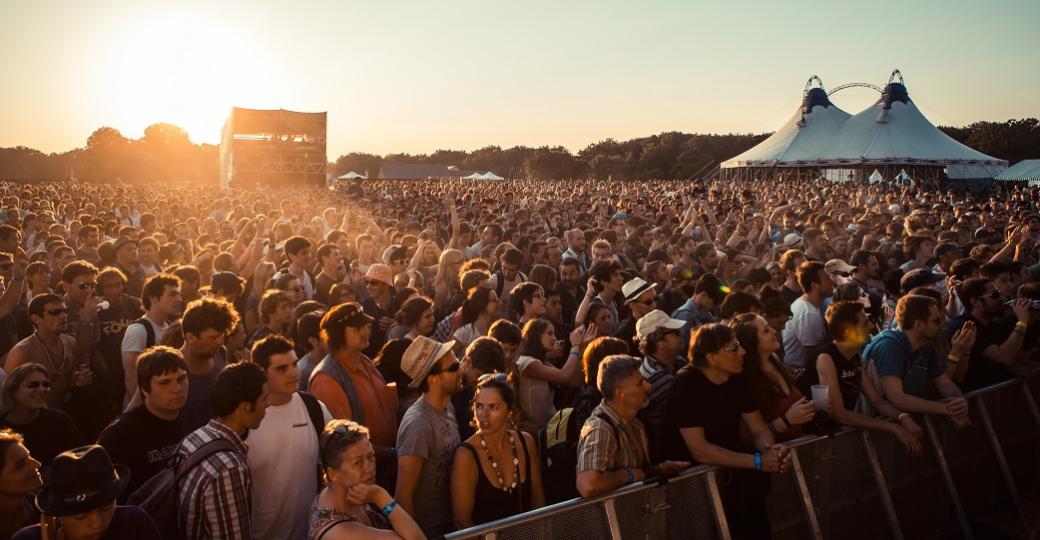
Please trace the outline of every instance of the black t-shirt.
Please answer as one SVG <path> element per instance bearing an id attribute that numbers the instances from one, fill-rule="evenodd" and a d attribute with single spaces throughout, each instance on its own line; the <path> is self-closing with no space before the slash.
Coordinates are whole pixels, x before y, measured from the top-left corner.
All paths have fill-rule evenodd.
<path id="1" fill-rule="evenodd" d="M 636 321 L 631 316 L 622 321 L 615 333 L 615 337 L 624 341 L 628 344 L 629 350 L 629 354 L 633 356 L 640 356 L 639 345 L 635 342 L 636 330 Z"/>
<path id="2" fill-rule="evenodd" d="M 81 435 L 69 415 L 63 411 L 57 409 L 43 408 L 35 419 L 26 424 L 18 425 L 11 423 L 6 416 L 0 419 L 0 427 L 7 427 L 23 435 L 26 447 L 30 452 L 33 458 L 41 462 L 44 467 L 48 467 L 56 456 L 63 451 L 81 446 L 83 441 Z"/>
<path id="3" fill-rule="evenodd" d="M 113 462 L 128 466 L 131 471 L 131 480 L 119 499 L 122 503 L 137 488 L 160 471 L 170 458 L 174 456 L 181 441 L 190 431 L 182 417 L 172 421 L 158 418 L 142 405 L 126 413 L 106 428 L 99 438 L 98 443 L 106 448 Z"/>
<path id="4" fill-rule="evenodd" d="M 689 365 L 679 370 L 670 387 L 667 407 L 668 455 L 671 460 L 694 461 L 679 432 L 679 428 L 703 427 L 706 440 L 715 445 L 734 451 L 738 450 L 740 426 L 742 421 L 741 415 L 755 410 L 747 380 L 742 374 L 734 375 L 721 385 L 714 384 L 696 367 Z"/>
<path id="5" fill-rule="evenodd" d="M 832 341 L 826 345 L 818 354 L 810 355 L 806 359 L 805 369 L 799 378 L 799 388 L 804 396 L 811 396 L 811 386 L 820 384 L 819 375 L 816 365 L 819 354 L 828 354 L 832 359 L 835 367 L 844 408 L 850 411 L 854 410 L 860 395 L 862 365 L 858 352 L 852 359 L 845 359 Z"/>
<path id="6" fill-rule="evenodd" d="M 969 364 L 960 387 L 965 391 L 969 391 L 998 383 L 1011 377 L 1005 368 L 1000 364 L 985 357 L 982 351 L 991 346 L 998 346 L 1006 340 L 1014 326 L 1012 321 L 1009 326 L 1005 321 L 996 320 L 986 327 L 966 312 L 960 316 L 950 321 L 945 330 L 945 336 L 948 341 L 952 339 L 953 335 L 969 320 L 975 323 L 976 329 L 976 338 L 969 356 Z"/>
<path id="7" fill-rule="evenodd" d="M 124 293 L 121 303 L 117 306 L 113 306 L 98 313 L 98 327 L 100 334 L 99 342 L 97 347 L 105 361 L 107 371 L 100 377 L 106 394 L 117 399 L 121 402 L 125 393 L 124 374 L 122 363 L 121 347 L 124 334 L 128 325 L 142 316 L 144 312 L 141 301 Z M 157 341 L 162 336 L 155 336 Z"/>

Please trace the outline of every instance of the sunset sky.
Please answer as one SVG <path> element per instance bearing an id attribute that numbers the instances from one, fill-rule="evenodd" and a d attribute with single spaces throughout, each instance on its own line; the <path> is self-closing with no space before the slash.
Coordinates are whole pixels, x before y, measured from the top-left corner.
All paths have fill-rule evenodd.
<path id="1" fill-rule="evenodd" d="M 561 144 L 575 151 L 606 137 L 624 139 L 673 130 L 699 133 L 772 131 L 795 110 L 807 77 L 816 73 L 829 88 L 848 82 L 885 83 L 892 68 L 902 69 L 912 98 L 935 124 L 948 125 L 1040 115 L 1040 58 L 1035 39 L 1040 0 L 965 2 L 954 1 L 782 2 L 685 1 L 668 2 L 322 1 L 267 4 L 263 2 L 165 2 L 6 0 L 0 2 L 0 146 L 30 146 L 50 153 L 82 146 L 93 129 L 107 124 L 135 139 L 152 122 L 170 122 L 184 127 L 196 142 L 219 143 L 220 128 L 232 106 L 329 112 L 329 158 L 352 151 L 428 153 L 441 148 L 472 150 L 492 143 L 499 146 Z M 849 89 L 833 99 L 853 114 L 877 98 L 869 89 Z"/>

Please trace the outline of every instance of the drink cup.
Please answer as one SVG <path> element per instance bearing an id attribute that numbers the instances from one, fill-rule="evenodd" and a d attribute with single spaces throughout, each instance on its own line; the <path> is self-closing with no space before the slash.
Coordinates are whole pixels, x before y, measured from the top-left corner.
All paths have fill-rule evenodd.
<path id="1" fill-rule="evenodd" d="M 827 411 L 829 408 L 829 389 L 828 385 L 812 385 L 811 390 L 812 400 L 817 411 Z"/>

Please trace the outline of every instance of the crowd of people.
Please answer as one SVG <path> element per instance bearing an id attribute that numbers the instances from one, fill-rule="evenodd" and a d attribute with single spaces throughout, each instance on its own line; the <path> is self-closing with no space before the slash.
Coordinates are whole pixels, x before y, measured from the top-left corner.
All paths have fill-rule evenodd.
<path id="1" fill-rule="evenodd" d="M 972 421 L 963 393 L 1014 377 L 1033 377 L 1040 367 L 1040 192 L 1016 187 L 984 194 L 884 185 L 777 180 L 766 182 L 555 182 L 365 181 L 330 190 L 220 190 L 201 186 L 139 186 L 74 183 L 0 184 L 0 538 L 281 539 L 434 537 L 578 496 L 591 498 L 649 477 L 674 475 L 697 463 L 727 467 L 721 493 L 734 538 L 769 538 L 771 521 L 764 503 L 772 475 L 791 470 L 791 452 L 782 442 L 848 425 L 887 433 L 911 455 L 922 453 L 921 414 L 941 416 L 961 428 Z"/>

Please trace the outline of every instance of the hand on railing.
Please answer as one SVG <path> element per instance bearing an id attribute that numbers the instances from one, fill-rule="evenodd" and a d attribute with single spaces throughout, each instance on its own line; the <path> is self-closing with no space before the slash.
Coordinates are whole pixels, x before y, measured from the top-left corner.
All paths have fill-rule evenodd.
<path id="1" fill-rule="evenodd" d="M 970 419 L 967 400 L 962 397 L 951 397 L 940 400 L 945 404 L 945 414 L 949 416 L 957 428 L 962 428 L 970 425 Z"/>
<path id="2" fill-rule="evenodd" d="M 690 467 L 691 463 L 684 461 L 665 461 L 652 468 L 651 475 L 665 478 L 669 478 L 677 475 L 686 469 Z"/>
<path id="3" fill-rule="evenodd" d="M 909 453 L 915 457 L 919 457 L 922 453 L 923 447 L 920 437 L 920 434 L 915 435 L 905 428 L 898 426 L 894 426 L 892 433 L 906 449 Z"/>
<path id="4" fill-rule="evenodd" d="M 762 471 L 772 473 L 782 473 L 789 469 L 791 460 L 790 451 L 787 447 L 779 444 L 774 444 L 768 448 L 762 457 Z"/>

